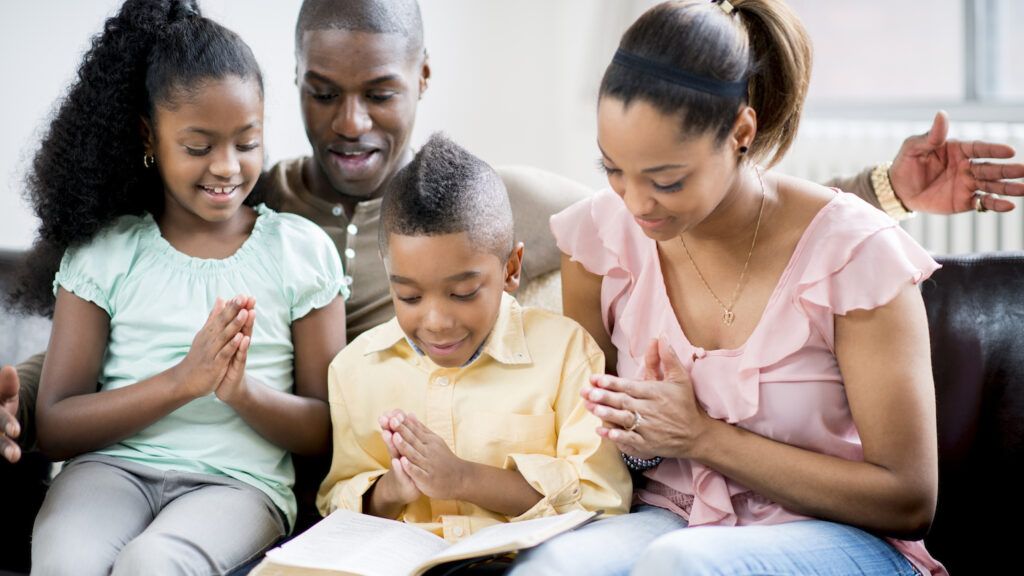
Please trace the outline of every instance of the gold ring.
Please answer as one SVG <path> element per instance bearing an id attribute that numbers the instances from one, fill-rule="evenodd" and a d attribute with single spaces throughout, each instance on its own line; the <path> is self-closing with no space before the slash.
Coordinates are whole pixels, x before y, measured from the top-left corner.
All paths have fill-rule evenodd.
<path id="1" fill-rule="evenodd" d="M 642 421 L 642 417 L 635 409 L 632 413 L 634 418 L 633 421 L 629 427 L 625 428 L 625 431 L 630 432 L 634 432 Z"/>
<path id="2" fill-rule="evenodd" d="M 975 192 L 974 197 L 974 203 L 976 212 L 980 213 L 984 213 L 990 210 L 983 204 L 983 193 L 979 192 Z"/>

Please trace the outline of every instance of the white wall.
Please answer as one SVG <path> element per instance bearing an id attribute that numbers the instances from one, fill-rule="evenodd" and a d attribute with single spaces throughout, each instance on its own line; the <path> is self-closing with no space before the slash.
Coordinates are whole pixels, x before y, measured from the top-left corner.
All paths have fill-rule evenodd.
<path id="1" fill-rule="evenodd" d="M 421 102 L 414 143 L 423 142 L 432 131 L 443 130 L 492 164 L 529 164 L 557 172 L 596 187 L 605 182 L 596 168 L 595 98 L 598 82 L 622 32 L 653 0 L 420 0 L 433 73 L 430 89 Z M 36 223 L 22 197 L 24 173 L 48 115 L 74 73 L 90 37 L 100 30 L 104 18 L 115 12 L 121 0 L 0 0 L 0 176 L 0 248 L 29 246 Z M 293 28 L 301 0 L 200 0 L 207 14 L 240 33 L 252 47 L 264 71 L 266 82 L 266 146 L 269 162 L 308 153 L 294 85 Z M 830 87 L 816 88 L 817 83 L 835 83 L 829 74 L 849 60 L 848 42 L 825 36 L 816 38 L 819 57 L 811 92 L 829 97 Z M 805 14 L 812 35 L 845 1 L 791 0 Z M 897 16 L 907 21 L 905 33 L 932 29 L 913 19 L 912 2 L 903 1 Z M 930 120 L 934 107 L 926 105 L 916 114 L 899 113 L 902 120 Z M 870 58 L 888 71 L 887 79 L 900 70 L 898 59 Z M 871 152 L 871 162 L 891 157 L 896 149 L 889 143 Z M 953 134 L 960 137 L 964 118 L 953 117 Z M 919 52 L 927 53 L 928 34 L 918 36 Z M 932 71 L 931 78 L 954 72 Z M 819 177 L 807 172 L 794 172 L 804 176 Z"/>
<path id="2" fill-rule="evenodd" d="M 594 167 L 597 156 L 593 117 L 597 83 L 619 36 L 644 3 L 615 1 L 598 4 L 590 0 L 425 0 L 421 2 L 434 78 L 421 104 L 414 142 L 422 142 L 432 131 L 443 130 L 493 164 L 531 164 L 567 175 L 597 186 L 603 181 Z M 23 178 L 48 116 L 73 76 L 91 36 L 99 31 L 105 18 L 117 11 L 120 0 L 47 0 L 43 2 L 3 0 L 0 11 L 0 123 L 0 248 L 29 246 L 37 224 L 23 198 Z M 266 82 L 266 146 L 270 162 L 309 152 L 301 122 L 294 83 L 293 30 L 300 0 L 200 0 L 206 14 L 238 32 L 250 44 L 263 69 Z M 608 24 L 609 11 L 623 14 Z"/>

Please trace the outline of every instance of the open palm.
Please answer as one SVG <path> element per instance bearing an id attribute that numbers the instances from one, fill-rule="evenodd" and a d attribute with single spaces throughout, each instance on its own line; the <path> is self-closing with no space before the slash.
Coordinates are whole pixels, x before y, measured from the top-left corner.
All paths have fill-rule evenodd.
<path id="1" fill-rule="evenodd" d="M 893 163 L 890 174 L 894 190 L 907 208 L 916 211 L 940 214 L 952 214 L 975 209 L 974 196 L 977 191 L 1008 196 L 1024 196 L 1024 183 L 1010 181 L 1024 176 L 1024 163 L 993 163 L 982 159 L 1006 159 L 1014 157 L 1015 151 L 1009 145 L 977 141 L 948 140 L 948 119 L 945 112 L 938 112 L 928 133 L 906 139 Z M 986 195 L 983 199 L 984 207 L 990 210 L 1005 212 L 1014 209 L 1014 202 Z"/>

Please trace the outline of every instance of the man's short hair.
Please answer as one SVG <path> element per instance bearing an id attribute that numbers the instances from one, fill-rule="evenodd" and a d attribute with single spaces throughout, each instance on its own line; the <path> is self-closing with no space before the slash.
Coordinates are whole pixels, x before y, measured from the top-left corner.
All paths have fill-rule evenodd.
<path id="1" fill-rule="evenodd" d="M 380 251 L 387 258 L 389 234 L 396 234 L 406 236 L 430 236 L 465 232 L 474 246 L 483 251 L 493 253 L 503 262 L 509 257 L 513 248 L 513 217 L 507 191 L 501 178 L 489 165 L 442 134 L 436 132 L 419 151 L 411 162 L 397 173 L 384 192 L 381 208 Z"/>
<path id="2" fill-rule="evenodd" d="M 385 34 L 398 34 L 408 38 L 410 53 L 422 53 L 424 47 L 422 18 L 417 0 L 305 0 L 301 6 L 296 26 L 295 37 L 297 51 L 301 49 L 304 32 L 316 30 L 345 30 Z"/>

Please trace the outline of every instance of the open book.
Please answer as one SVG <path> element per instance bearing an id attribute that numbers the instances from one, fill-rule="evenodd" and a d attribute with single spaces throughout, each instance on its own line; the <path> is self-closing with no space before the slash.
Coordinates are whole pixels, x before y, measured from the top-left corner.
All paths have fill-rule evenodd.
<path id="1" fill-rule="evenodd" d="M 251 574 L 259 576 L 317 576 L 336 575 L 359 576 L 418 576 L 435 566 L 449 562 L 506 553 L 535 546 L 554 536 L 582 525 L 597 516 L 599 512 L 574 511 L 562 515 L 491 526 L 481 530 L 455 544 L 450 544 L 443 539 L 421 528 L 401 522 L 342 510 L 337 510 L 294 539 L 268 552 L 265 559 Z"/>

